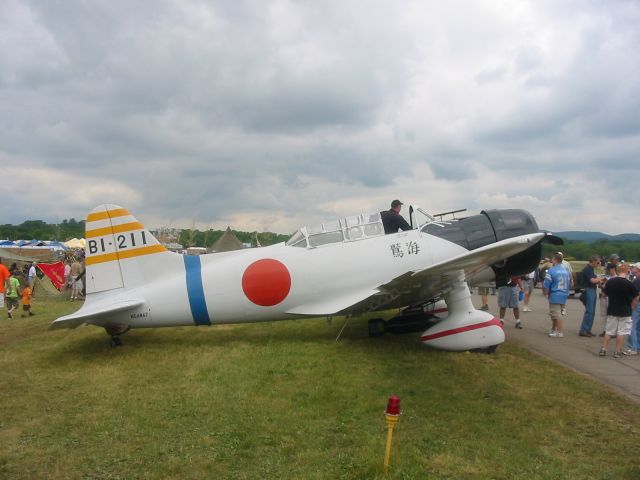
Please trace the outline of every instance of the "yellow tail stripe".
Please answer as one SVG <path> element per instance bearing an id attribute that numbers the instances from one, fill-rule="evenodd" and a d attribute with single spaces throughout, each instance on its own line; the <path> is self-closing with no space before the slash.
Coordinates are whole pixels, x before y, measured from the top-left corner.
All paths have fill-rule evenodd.
<path id="1" fill-rule="evenodd" d="M 90 265 L 112 261 L 114 261 L 157 253 L 161 253 L 167 251 L 165 247 L 159 244 L 145 247 L 128 250 L 124 250 L 117 252 L 86 257 L 85 265 Z"/>
<path id="2" fill-rule="evenodd" d="M 123 208 L 118 209 L 114 209 L 114 210 L 91 213 L 87 216 L 87 223 L 94 221 L 101 220 L 129 215 L 130 215 L 127 209 Z"/>
<path id="3" fill-rule="evenodd" d="M 112 226 L 106 227 L 90 230 L 85 230 L 85 238 L 93 238 L 105 235 L 126 232 L 136 230 L 144 229 L 144 225 L 139 222 L 133 222 Z"/>

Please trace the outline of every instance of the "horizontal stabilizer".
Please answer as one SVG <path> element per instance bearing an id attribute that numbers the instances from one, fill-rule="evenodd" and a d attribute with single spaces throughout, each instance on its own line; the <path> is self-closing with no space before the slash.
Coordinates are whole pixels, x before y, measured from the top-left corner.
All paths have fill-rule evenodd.
<path id="1" fill-rule="evenodd" d="M 144 305 L 144 301 L 140 300 L 127 300 L 125 301 L 115 302 L 103 307 L 96 306 L 94 307 L 83 307 L 75 313 L 65 316 L 59 318 L 50 324 L 49 330 L 54 330 L 66 328 L 70 329 L 75 328 L 82 324 L 87 323 L 90 319 L 95 319 L 115 313 L 138 308 Z"/>

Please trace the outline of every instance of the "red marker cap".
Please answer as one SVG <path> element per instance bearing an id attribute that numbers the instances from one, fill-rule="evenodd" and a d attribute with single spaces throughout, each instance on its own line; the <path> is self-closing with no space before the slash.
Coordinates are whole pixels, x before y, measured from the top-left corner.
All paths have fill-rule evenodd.
<path id="1" fill-rule="evenodd" d="M 399 415 L 401 414 L 400 405 L 400 398 L 394 395 L 389 398 L 386 410 L 385 409 L 385 414 L 390 415 Z"/>

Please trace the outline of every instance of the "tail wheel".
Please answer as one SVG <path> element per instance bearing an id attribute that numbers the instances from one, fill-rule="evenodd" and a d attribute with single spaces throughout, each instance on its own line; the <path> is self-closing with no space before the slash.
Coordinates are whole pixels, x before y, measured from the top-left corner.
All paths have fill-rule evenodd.
<path id="1" fill-rule="evenodd" d="M 368 321 L 368 331 L 370 337 L 378 337 L 383 336 L 386 330 L 386 324 L 384 320 L 380 318 L 375 318 Z"/>

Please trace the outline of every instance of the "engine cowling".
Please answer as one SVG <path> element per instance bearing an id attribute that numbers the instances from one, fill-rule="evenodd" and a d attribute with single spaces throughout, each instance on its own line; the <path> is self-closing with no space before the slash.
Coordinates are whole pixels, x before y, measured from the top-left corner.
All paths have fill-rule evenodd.
<path id="1" fill-rule="evenodd" d="M 506 239 L 527 234 L 536 233 L 540 231 L 536 221 L 528 211 L 520 209 L 502 209 L 498 210 L 484 210 L 479 214 L 460 219 L 449 221 L 443 226 L 431 224 L 422 228 L 424 232 L 447 240 L 457 244 L 468 250 L 473 250 Z M 494 272 L 496 282 L 500 283 L 513 276 L 524 275 L 534 270 L 539 264 L 542 252 L 542 245 L 538 244 L 491 267 Z"/>

